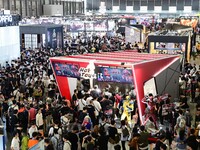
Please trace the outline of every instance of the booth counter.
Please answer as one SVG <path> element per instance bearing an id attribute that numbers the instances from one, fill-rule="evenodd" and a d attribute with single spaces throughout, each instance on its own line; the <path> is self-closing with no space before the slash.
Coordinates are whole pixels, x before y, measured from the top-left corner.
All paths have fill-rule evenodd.
<path id="1" fill-rule="evenodd" d="M 103 89 L 105 85 L 110 85 L 115 88 L 113 88 L 113 93 L 117 86 L 120 92 L 126 92 L 125 89 L 129 90 L 134 85 L 137 95 L 137 99 L 140 117 L 141 120 L 144 113 L 145 105 L 141 101 L 146 93 L 147 93 L 146 89 L 150 89 L 154 88 L 155 93 L 161 95 L 164 93 L 170 93 L 173 99 L 179 97 L 178 84 L 179 75 L 180 69 L 180 63 L 179 56 L 175 55 L 152 54 L 140 53 L 134 52 L 136 51 L 124 51 L 90 54 L 71 56 L 50 58 L 51 63 L 55 78 L 59 88 L 60 94 L 70 100 L 80 80 L 87 80 L 87 89 L 91 88 L 95 85 L 99 85 L 99 87 Z"/>

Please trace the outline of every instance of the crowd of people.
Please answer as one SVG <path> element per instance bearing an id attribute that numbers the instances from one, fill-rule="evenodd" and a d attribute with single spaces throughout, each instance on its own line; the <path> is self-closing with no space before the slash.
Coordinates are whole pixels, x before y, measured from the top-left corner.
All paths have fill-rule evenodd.
<path id="1" fill-rule="evenodd" d="M 164 103 L 170 103 L 170 96 L 168 95 L 166 100 L 149 94 L 145 100 L 146 106 L 146 114 L 145 124 L 141 124 L 138 112 L 136 97 L 134 87 L 126 93 L 115 93 L 111 91 L 109 85 L 105 90 L 99 89 L 97 85 L 92 89 L 77 85 L 73 95 L 70 100 L 60 95 L 49 61 L 49 57 L 66 54 L 59 51 L 46 50 L 41 49 L 21 51 L 21 57 L 8 63 L 0 69 L 1 74 L 0 81 L 0 113 L 1 119 L 6 125 L 6 131 L 13 136 L 10 145 L 10 150 L 26 150 L 36 145 L 41 141 L 44 141 L 45 149 L 50 150 L 75 150 L 120 149 L 126 150 L 128 146 L 132 150 L 138 150 L 136 149 L 146 150 L 150 148 L 150 144 L 156 150 L 166 150 L 171 148 L 183 150 L 187 148 L 193 150 L 198 150 L 198 142 L 200 125 L 195 129 L 191 124 L 192 119 L 189 110 L 187 98 L 191 95 L 193 101 L 198 103 L 199 100 L 193 92 L 195 83 L 195 92 L 199 85 L 199 75 L 196 66 L 186 63 L 184 70 L 180 77 L 180 85 L 181 93 L 179 107 L 175 107 L 171 112 L 164 116 L 162 113 Z M 114 39 L 104 38 L 102 39 L 96 38 L 92 40 L 90 45 L 97 49 L 93 52 L 98 52 L 98 48 L 99 44 L 106 41 L 107 45 L 111 45 Z M 127 115 L 121 119 L 121 117 L 127 106 L 127 103 L 132 105 L 130 110 Z M 167 120 L 171 126 L 167 128 L 160 129 L 158 124 L 165 124 L 163 120 Z M 79 43 L 81 42 L 78 37 L 75 42 Z M 117 45 L 114 41 L 113 45 Z"/>
<path id="2" fill-rule="evenodd" d="M 125 41 L 124 37 L 114 37 L 102 36 L 93 35 L 95 36 L 87 37 L 83 36 L 79 36 L 75 38 L 70 37 L 65 40 L 65 45 L 66 53 L 69 54 L 77 54 L 90 53 L 107 52 L 120 50 L 131 49 L 138 49 L 139 51 L 139 47 L 138 43 L 140 42 L 130 43 L 125 43 Z M 144 45 L 144 48 L 146 48 L 146 45 Z"/>

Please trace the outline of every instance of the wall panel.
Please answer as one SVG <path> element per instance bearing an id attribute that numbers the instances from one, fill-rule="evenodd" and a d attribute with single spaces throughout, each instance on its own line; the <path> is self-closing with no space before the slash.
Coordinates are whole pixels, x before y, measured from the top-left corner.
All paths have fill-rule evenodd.
<path id="1" fill-rule="evenodd" d="M 134 0 L 134 8 L 132 9 L 136 10 L 140 10 L 140 0 Z"/>
<path id="2" fill-rule="evenodd" d="M 146 9 L 150 10 L 154 10 L 154 4 L 155 6 L 154 0 L 148 0 L 148 6 L 147 4 L 148 8 Z"/>
<path id="3" fill-rule="evenodd" d="M 169 10 L 169 0 L 162 0 L 162 10 Z"/>
<path id="4" fill-rule="evenodd" d="M 177 8 L 178 11 L 183 11 L 184 9 L 184 5 L 183 0 L 177 0 L 177 5 L 178 3 Z"/>

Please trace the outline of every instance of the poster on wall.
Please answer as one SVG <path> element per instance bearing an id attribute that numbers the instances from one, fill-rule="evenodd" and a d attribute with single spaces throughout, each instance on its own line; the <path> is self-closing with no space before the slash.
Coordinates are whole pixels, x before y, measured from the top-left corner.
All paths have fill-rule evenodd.
<path id="1" fill-rule="evenodd" d="M 107 31 L 108 29 L 108 21 L 106 20 L 102 20 L 94 22 L 94 30 L 97 31 Z"/>
<path id="2" fill-rule="evenodd" d="M 98 67 L 97 70 L 97 80 L 101 82 L 110 82 L 127 83 L 133 83 L 133 79 L 132 70 L 128 69 L 120 68 L 116 68 L 102 67 Z"/>
<path id="3" fill-rule="evenodd" d="M 56 62 L 54 62 L 52 63 L 54 70 L 55 74 L 58 76 L 63 76 L 75 78 L 79 78 L 80 76 L 79 69 L 79 65 L 77 64 L 68 64 Z"/>
<path id="4" fill-rule="evenodd" d="M 69 25 L 70 30 L 69 28 L 70 32 L 73 32 L 84 31 L 84 22 L 77 21 L 73 21 L 75 22 L 71 22 Z"/>
<path id="5" fill-rule="evenodd" d="M 48 47 L 55 49 L 58 48 L 62 48 L 62 38 L 63 40 L 62 35 L 62 31 L 63 33 L 62 28 L 63 27 L 58 27 L 54 28 L 49 28 L 47 31 L 47 37 L 48 43 Z"/>

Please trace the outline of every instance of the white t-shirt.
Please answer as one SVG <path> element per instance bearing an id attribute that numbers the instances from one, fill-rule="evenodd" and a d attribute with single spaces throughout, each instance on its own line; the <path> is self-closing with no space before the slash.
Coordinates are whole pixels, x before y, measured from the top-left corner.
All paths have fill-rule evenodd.
<path id="1" fill-rule="evenodd" d="M 32 137 L 32 133 L 34 132 L 38 132 L 37 126 L 33 127 L 30 127 L 28 132 L 30 137 L 31 139 Z"/>
<path id="2" fill-rule="evenodd" d="M 69 141 L 65 141 L 67 142 L 64 142 L 64 145 L 63 150 L 71 150 L 71 143 Z"/>
<path id="3" fill-rule="evenodd" d="M 83 108 L 87 105 L 85 100 L 83 99 L 79 99 L 78 102 L 78 107 L 79 111 L 82 110 L 83 110 Z"/>
<path id="4" fill-rule="evenodd" d="M 93 99 L 91 96 L 86 99 L 86 104 L 89 105 L 91 100 Z"/>
<path id="5" fill-rule="evenodd" d="M 93 104 L 95 108 L 95 115 L 98 116 L 99 116 L 99 112 L 102 108 L 100 104 L 96 99 L 95 101 L 94 99 Z"/>
<path id="6" fill-rule="evenodd" d="M 20 143 L 19 137 L 13 137 L 12 141 L 11 142 L 11 149 L 16 150 L 20 150 L 20 146 L 19 141 Z"/>

